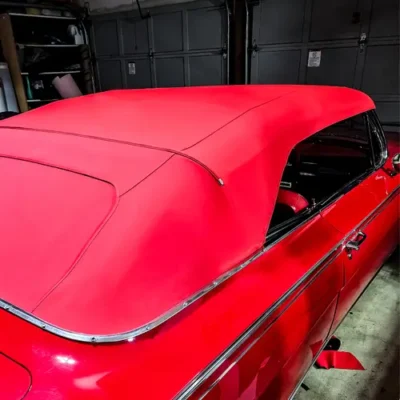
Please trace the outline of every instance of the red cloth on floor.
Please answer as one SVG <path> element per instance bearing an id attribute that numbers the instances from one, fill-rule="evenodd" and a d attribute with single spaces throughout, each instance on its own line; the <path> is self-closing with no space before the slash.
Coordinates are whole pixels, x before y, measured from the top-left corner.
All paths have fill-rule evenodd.
<path id="1" fill-rule="evenodd" d="M 328 350 L 324 350 L 319 356 L 316 361 L 316 365 L 321 368 L 328 369 L 333 368 L 340 369 L 361 370 L 365 370 L 365 369 L 355 356 L 349 352 L 342 351 Z"/>

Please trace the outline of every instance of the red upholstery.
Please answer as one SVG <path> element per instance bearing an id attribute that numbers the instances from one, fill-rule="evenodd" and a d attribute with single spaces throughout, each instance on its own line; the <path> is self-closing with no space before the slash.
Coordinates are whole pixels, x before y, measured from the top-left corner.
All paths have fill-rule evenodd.
<path id="1" fill-rule="evenodd" d="M 284 204 L 290 207 L 294 212 L 296 214 L 300 212 L 306 208 L 309 204 L 307 200 L 301 195 L 298 193 L 291 191 L 283 189 L 280 189 L 278 195 L 277 203 Z"/>

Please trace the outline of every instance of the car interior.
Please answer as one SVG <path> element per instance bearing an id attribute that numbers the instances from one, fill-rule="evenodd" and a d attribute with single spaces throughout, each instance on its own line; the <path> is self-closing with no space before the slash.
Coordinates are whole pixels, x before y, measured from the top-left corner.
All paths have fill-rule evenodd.
<path id="1" fill-rule="evenodd" d="M 351 119 L 329 127 L 298 144 L 292 151 L 289 157 L 282 179 L 276 205 L 270 225 L 270 231 L 304 211 L 310 209 L 336 193 L 349 183 L 367 171 L 372 167 L 371 148 L 368 137 L 368 132 L 363 122 L 358 119 Z"/>

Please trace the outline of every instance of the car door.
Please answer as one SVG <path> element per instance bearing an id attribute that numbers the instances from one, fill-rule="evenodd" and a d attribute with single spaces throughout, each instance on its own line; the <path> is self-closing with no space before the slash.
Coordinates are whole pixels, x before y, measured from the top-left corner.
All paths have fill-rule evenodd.
<path id="1" fill-rule="evenodd" d="M 332 331 L 335 329 L 381 266 L 387 257 L 391 254 L 398 243 L 398 232 L 399 210 L 398 204 L 399 178 L 388 172 L 388 165 L 386 145 L 379 123 L 373 113 L 369 113 L 367 129 L 369 129 L 371 149 L 374 155 L 374 169 L 364 177 L 360 177 L 357 185 L 321 213 L 324 219 L 344 235 L 345 239 L 343 244 L 347 254 L 344 261 L 345 271 L 345 285 L 340 294 L 334 322 L 332 326 Z"/>
<path id="2" fill-rule="evenodd" d="M 277 241 L 268 245 L 264 254 L 253 262 L 261 265 L 264 273 L 268 274 L 271 285 L 266 289 L 270 294 L 279 293 L 279 300 L 251 327 L 244 334 L 244 339 L 238 338 L 235 353 L 223 361 L 222 365 L 202 386 L 195 397 L 203 399 L 255 399 L 260 398 L 287 399 L 293 391 L 312 363 L 315 356 L 322 348 L 328 335 L 334 316 L 338 294 L 343 284 L 343 249 L 337 246 L 342 236 L 316 213 L 308 220 Z"/>

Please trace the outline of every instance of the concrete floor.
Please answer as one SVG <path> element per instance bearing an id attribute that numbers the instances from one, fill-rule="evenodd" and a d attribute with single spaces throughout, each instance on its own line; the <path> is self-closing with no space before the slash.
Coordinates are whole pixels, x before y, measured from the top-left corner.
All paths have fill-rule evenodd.
<path id="1" fill-rule="evenodd" d="M 340 338 L 342 343 L 341 350 L 352 352 L 360 361 L 366 370 L 362 371 L 338 370 L 323 370 L 312 367 L 306 377 L 304 382 L 310 390 L 300 389 L 294 400 L 373 400 L 400 400 L 400 372 L 399 368 L 400 362 L 399 354 L 400 344 L 400 325 L 399 302 L 400 297 L 399 252 L 398 250 L 384 266 L 339 327 L 335 335 Z"/>

